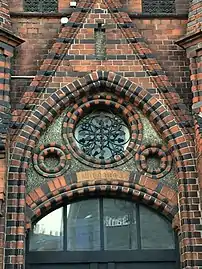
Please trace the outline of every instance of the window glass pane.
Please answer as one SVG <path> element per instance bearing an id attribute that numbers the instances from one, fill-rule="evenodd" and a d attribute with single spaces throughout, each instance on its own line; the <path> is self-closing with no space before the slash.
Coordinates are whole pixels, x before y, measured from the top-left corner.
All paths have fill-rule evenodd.
<path id="1" fill-rule="evenodd" d="M 59 208 L 46 216 L 38 222 L 37 223 L 34 227 L 33 232 L 31 235 L 30 242 L 30 250 L 35 251 L 49 251 L 62 250 L 63 248 L 63 208 Z"/>
<path id="2" fill-rule="evenodd" d="M 110 199 L 103 199 L 104 222 L 104 248 L 107 250 L 116 250 L 133 249 L 137 249 L 136 230 L 136 208 L 135 204 L 127 201 L 122 200 Z"/>
<path id="3" fill-rule="evenodd" d="M 171 225 L 166 219 L 145 207 L 140 205 L 140 218 L 141 236 L 141 240 L 142 248 L 145 249 L 174 249 L 175 247 L 173 230 Z"/>
<path id="4" fill-rule="evenodd" d="M 87 200 L 75 203 L 67 206 L 67 248 L 72 251 L 79 250 L 100 250 L 100 229 L 99 206 L 99 199 L 95 200 Z"/>

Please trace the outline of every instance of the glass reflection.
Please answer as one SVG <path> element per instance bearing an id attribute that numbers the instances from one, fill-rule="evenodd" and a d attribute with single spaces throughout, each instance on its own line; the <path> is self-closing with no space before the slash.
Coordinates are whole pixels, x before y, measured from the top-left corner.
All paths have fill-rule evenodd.
<path id="1" fill-rule="evenodd" d="M 137 248 L 136 231 L 136 211 L 135 204 L 127 201 L 122 200 L 108 199 L 103 200 L 104 224 L 104 249 L 109 250 L 118 250 L 135 249 Z"/>
<path id="2" fill-rule="evenodd" d="M 51 251 L 62 250 L 63 248 L 63 208 L 59 208 L 46 216 L 42 219 L 34 226 L 33 231 L 31 235 L 30 246 L 30 250 L 33 251 Z"/>
<path id="3" fill-rule="evenodd" d="M 67 206 L 67 249 L 72 251 L 79 250 L 100 250 L 100 230 L 99 203 L 99 199 L 96 200 L 87 200 L 80 202 L 75 203 Z"/>
<path id="4" fill-rule="evenodd" d="M 140 219 L 141 241 L 142 249 L 174 249 L 175 247 L 174 236 L 172 228 L 170 224 L 166 219 L 150 210 L 144 206 L 140 206 Z"/>
<path id="5" fill-rule="evenodd" d="M 29 250 L 34 251 L 59 251 L 63 250 L 74 251 L 109 250 L 125 250 L 146 249 L 175 249 L 174 235 L 171 224 L 164 218 L 148 208 L 128 201 L 108 198 L 100 199 L 91 199 L 82 201 L 68 205 L 64 209 L 60 208 L 47 215 L 36 224 L 30 236 L 30 241 Z M 63 231 L 66 231 L 65 238 Z M 63 218 L 65 221 L 63 224 Z M 64 240 L 65 246 L 63 244 Z"/>

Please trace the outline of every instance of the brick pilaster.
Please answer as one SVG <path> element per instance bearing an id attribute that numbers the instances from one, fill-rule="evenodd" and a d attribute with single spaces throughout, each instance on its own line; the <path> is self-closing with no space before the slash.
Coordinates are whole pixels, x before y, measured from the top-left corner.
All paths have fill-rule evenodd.
<path id="1" fill-rule="evenodd" d="M 11 62 L 11 58 L 13 55 L 14 47 L 22 43 L 22 40 L 13 33 L 12 28 L 10 17 L 8 4 L 7 0 L 0 0 L 0 268 L 4 268 L 4 258 L 5 236 L 5 219 L 6 209 L 5 202 L 7 179 L 7 175 L 9 155 L 9 128 L 11 119 L 10 106 L 10 78 Z"/>
<path id="2" fill-rule="evenodd" d="M 187 206 L 189 215 L 189 219 L 183 221 L 191 224 L 195 224 L 192 234 L 196 233 L 195 234 L 195 241 L 191 238 L 187 239 L 186 244 L 190 246 L 192 254 L 190 258 L 194 261 L 186 266 L 193 266 L 190 268 L 201 268 L 202 264 L 202 253 L 200 247 L 202 241 L 200 232 L 201 214 L 200 191 L 202 187 L 202 169 L 201 171 L 202 161 L 201 157 L 202 151 L 202 95 L 201 97 L 202 89 L 202 70 L 201 66 L 202 58 L 202 26 L 201 22 L 202 16 L 202 0 L 193 0 L 190 2 L 189 17 L 187 27 L 187 34 L 181 39 L 176 43 L 185 49 L 186 48 L 187 56 L 190 60 L 190 65 L 192 88 L 193 99 L 192 100 L 192 111 L 194 116 L 195 128 L 195 136 L 197 155 L 197 173 L 195 180 L 199 179 L 195 183 L 195 193 L 188 191 L 189 186 L 186 186 L 185 192 L 187 197 L 185 197 L 188 202 Z M 197 208 L 198 212 L 193 212 L 194 207 L 192 200 L 195 195 L 195 208 Z M 187 245 L 183 248 L 187 250 Z"/>

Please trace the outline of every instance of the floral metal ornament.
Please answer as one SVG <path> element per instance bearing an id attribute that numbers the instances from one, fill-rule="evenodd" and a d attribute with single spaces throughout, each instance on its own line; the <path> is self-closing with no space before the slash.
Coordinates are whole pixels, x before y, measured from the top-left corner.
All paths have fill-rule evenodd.
<path id="1" fill-rule="evenodd" d="M 83 99 L 81 103 L 74 105 L 72 109 L 68 111 L 63 121 L 63 125 L 62 134 L 65 145 L 68 145 L 68 148 L 75 158 L 86 165 L 97 168 L 111 168 L 123 164 L 132 158 L 141 144 L 143 127 L 140 118 L 139 114 L 135 111 L 133 107 L 125 103 L 123 99 L 114 99 L 113 96 L 102 94 Z"/>
<path id="2" fill-rule="evenodd" d="M 83 150 L 85 154 L 103 160 L 109 159 L 115 156 L 123 153 L 127 146 L 130 139 L 130 132 L 125 122 L 119 116 L 115 115 L 111 112 L 111 113 L 103 111 L 98 111 L 90 114 L 83 118 L 78 124 L 75 131 L 74 136 L 77 142 L 79 147 Z"/>

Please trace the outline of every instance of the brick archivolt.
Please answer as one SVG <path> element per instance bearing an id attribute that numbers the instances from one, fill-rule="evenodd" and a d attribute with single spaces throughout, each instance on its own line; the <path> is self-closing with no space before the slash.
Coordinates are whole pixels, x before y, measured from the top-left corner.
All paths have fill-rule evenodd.
<path id="1" fill-rule="evenodd" d="M 25 125 L 16 143 L 16 149 L 19 143 L 23 143 L 31 148 L 26 152 L 27 157 L 30 157 L 30 153 L 36 142 L 47 125 L 51 123 L 55 117 L 61 113 L 61 111 L 71 103 L 86 95 L 98 93 L 101 88 L 105 87 L 118 96 L 120 96 L 133 106 L 139 108 L 142 113 L 148 117 L 150 122 L 161 136 L 168 144 L 169 149 L 177 163 L 178 172 L 182 172 L 184 170 L 179 168 L 188 165 L 193 167 L 190 171 L 194 171 L 194 164 L 188 163 L 192 158 L 185 157 L 185 158 L 180 157 L 190 153 L 190 154 L 194 152 L 193 142 L 189 140 L 187 143 L 186 139 L 186 135 L 180 127 L 175 118 L 170 111 L 167 110 L 163 103 L 145 90 L 129 80 L 112 72 L 99 71 L 90 74 L 71 83 L 55 92 L 34 111 Z"/>
<path id="2" fill-rule="evenodd" d="M 147 204 L 160 212 L 168 218 L 172 220 L 178 210 L 177 207 L 177 193 L 172 189 L 166 186 L 159 185 L 158 181 L 149 178 L 139 174 L 120 171 L 121 170 L 93 170 L 89 171 L 84 171 L 71 174 L 72 175 L 63 176 L 50 180 L 26 195 L 27 215 L 27 220 L 26 227 L 30 228 L 32 222 L 45 215 L 64 203 L 71 202 L 79 198 L 89 196 L 103 196 L 108 195 L 119 197 L 125 197 L 126 199 L 143 201 L 143 203 Z"/>
<path id="3" fill-rule="evenodd" d="M 81 78 L 56 91 L 33 112 L 19 134 L 15 146 L 12 156 L 8 186 L 14 187 L 20 198 L 16 200 L 15 204 L 12 202 L 9 210 L 14 210 L 11 212 L 23 212 L 25 205 L 24 192 L 25 194 L 26 173 L 30 160 L 32 151 L 42 133 L 65 108 L 70 104 L 89 94 L 93 94 L 101 88 L 105 88 L 124 99 L 133 106 L 138 108 L 149 120 L 167 144 L 170 152 L 174 160 L 178 182 L 179 195 L 184 198 L 180 200 L 179 210 L 180 214 L 185 213 L 188 218 L 190 213 L 186 211 L 186 206 L 189 202 L 186 197 L 197 197 L 197 192 L 192 193 L 191 185 L 197 185 L 197 176 L 194 159 L 194 147 L 192 142 L 188 141 L 183 131 L 179 126 L 175 117 L 161 102 L 145 90 L 129 80 L 112 72 L 98 71 Z M 172 198 L 168 199 L 168 194 L 172 190 L 166 190 L 163 196 L 162 190 L 157 193 L 156 187 L 151 188 L 150 183 L 141 189 L 144 184 L 135 183 L 135 177 L 130 181 L 127 175 L 127 180 L 123 181 L 115 180 L 110 181 L 106 178 L 102 178 L 97 181 L 94 179 L 86 182 L 77 182 L 78 178 L 77 173 L 77 181 L 67 184 L 62 176 L 53 180 L 52 184 L 56 184 L 49 197 L 42 189 L 37 189 L 27 197 L 27 203 L 29 206 L 26 212 L 31 212 L 36 216 L 47 213 L 51 209 L 51 202 L 56 200 L 62 204 L 62 197 L 72 197 L 85 193 L 86 188 L 94 194 L 97 190 L 102 193 L 113 192 L 119 192 L 129 194 L 136 199 L 140 199 L 144 202 L 150 204 L 152 200 L 156 209 L 158 203 L 160 209 L 162 205 L 165 211 L 173 216 L 174 208 L 176 209 L 176 193 L 172 196 L 175 201 L 171 206 Z M 7 246 L 16 249 L 16 253 L 12 254 L 16 256 L 16 261 L 20 259 L 23 261 L 24 249 L 24 239 L 17 234 L 12 236 L 12 241 L 7 240 Z M 22 218 L 22 213 L 16 213 L 14 228 L 18 231 L 24 230 L 25 224 Z M 194 229 L 188 224 L 182 221 L 180 229 L 182 238 L 186 239 L 188 235 L 187 231 Z M 59 195 L 60 186 L 64 192 L 63 195 Z M 32 203 L 33 198 L 38 204 Z M 34 195 L 38 192 L 37 200 Z M 60 182 L 58 188 L 56 182 Z M 93 183 L 88 187 L 89 182 Z M 141 181 L 145 178 L 141 176 Z M 186 184 L 190 184 L 188 189 Z M 112 181 L 116 183 L 112 185 Z M 8 226 L 12 226 L 9 222 Z M 156 200 L 153 198 L 157 196 Z M 39 206 L 39 200 L 41 205 Z"/>

